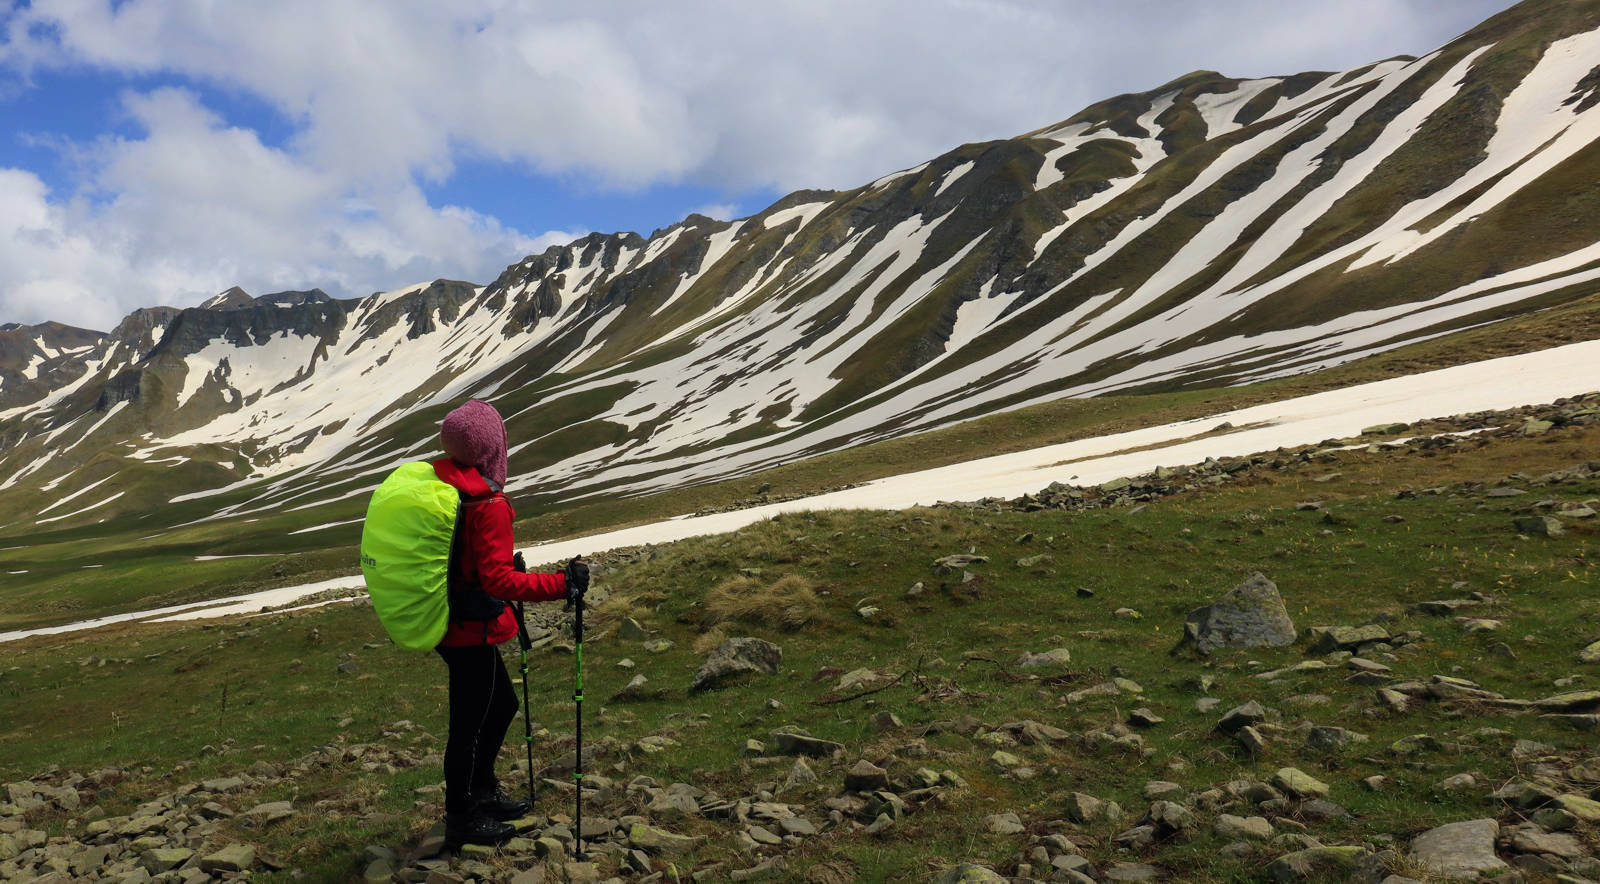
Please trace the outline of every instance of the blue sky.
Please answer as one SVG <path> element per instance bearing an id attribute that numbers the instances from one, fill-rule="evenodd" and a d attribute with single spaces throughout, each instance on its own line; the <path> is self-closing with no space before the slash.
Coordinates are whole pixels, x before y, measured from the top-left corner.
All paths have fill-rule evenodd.
<path id="1" fill-rule="evenodd" d="M 1134 0 L 837 0 L 599 4 L 526 0 L 33 0 L 0 2 L 0 322 L 55 320 L 104 330 L 140 305 L 188 306 L 236 283 L 253 293 L 320 286 L 337 296 L 359 295 L 443 276 L 484 283 L 524 255 L 596 230 L 651 232 L 696 211 L 724 218 L 752 214 L 793 189 L 854 187 L 969 142 L 1008 137 L 1060 120 L 1102 97 L 1145 90 L 1201 67 L 1240 77 L 1345 69 L 1394 55 L 1427 53 L 1510 3 L 1505 0 Z"/>

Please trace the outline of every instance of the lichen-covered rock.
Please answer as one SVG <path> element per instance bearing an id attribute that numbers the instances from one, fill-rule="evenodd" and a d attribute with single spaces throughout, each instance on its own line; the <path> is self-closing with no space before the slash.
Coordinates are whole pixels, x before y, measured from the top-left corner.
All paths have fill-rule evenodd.
<path id="1" fill-rule="evenodd" d="M 738 637 L 729 639 L 713 650 L 696 674 L 691 685 L 692 691 L 702 691 L 715 687 L 736 676 L 749 673 L 766 674 L 776 674 L 782 653 L 777 645 L 761 639 L 749 637 Z"/>
<path id="2" fill-rule="evenodd" d="M 1500 826 L 1494 819 L 1480 819 L 1452 823 L 1437 827 L 1421 834 L 1412 842 L 1411 855 L 1414 861 L 1427 870 L 1446 876 L 1471 875 L 1483 872 L 1508 868 L 1508 864 L 1495 855 L 1494 847 Z"/>
<path id="3" fill-rule="evenodd" d="M 629 830 L 628 837 L 629 846 L 658 853 L 680 853 L 688 851 L 698 844 L 703 839 L 693 836 L 679 835 L 666 830 L 636 822 Z"/>
<path id="4" fill-rule="evenodd" d="M 1266 871 L 1273 881 L 1282 882 L 1354 880 L 1358 863 L 1370 853 L 1366 848 L 1357 846 L 1326 846 L 1303 849 L 1281 856 L 1267 866 Z"/>
<path id="5" fill-rule="evenodd" d="M 939 874 L 931 879 L 932 884 L 1006 884 L 1006 878 L 987 868 L 970 863 L 962 863 L 957 866 Z"/>
<path id="6" fill-rule="evenodd" d="M 1272 581 L 1257 572 L 1213 604 L 1192 610 L 1186 617 L 1184 636 L 1175 650 L 1192 647 L 1202 654 L 1209 654 L 1221 648 L 1278 647 L 1287 646 L 1295 641 L 1296 631 L 1280 593 Z"/>
<path id="7" fill-rule="evenodd" d="M 1330 789 L 1328 785 L 1296 768 L 1288 767 L 1279 770 L 1272 776 L 1272 784 L 1294 797 L 1303 799 L 1324 798 L 1329 794 Z"/>

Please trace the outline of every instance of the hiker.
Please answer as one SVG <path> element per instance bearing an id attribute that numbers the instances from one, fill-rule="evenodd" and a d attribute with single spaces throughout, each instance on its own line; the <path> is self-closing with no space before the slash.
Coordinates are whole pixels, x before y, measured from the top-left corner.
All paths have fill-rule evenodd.
<path id="1" fill-rule="evenodd" d="M 506 601 L 537 602 L 578 598 L 588 589 L 588 566 L 576 559 L 561 573 L 527 573 L 513 550 L 512 526 L 515 513 L 502 490 L 506 479 L 508 452 L 505 424 L 496 409 L 485 401 L 471 400 L 447 414 L 441 425 L 440 440 L 446 457 L 432 463 L 438 478 L 463 493 L 458 552 L 454 560 L 450 596 L 450 623 L 436 650 L 448 667 L 449 733 L 444 756 L 447 843 L 498 844 L 510 838 L 515 830 L 504 822 L 528 814 L 531 800 L 510 798 L 498 787 L 494 763 L 519 706 L 498 646 L 519 634 L 516 612 Z"/>

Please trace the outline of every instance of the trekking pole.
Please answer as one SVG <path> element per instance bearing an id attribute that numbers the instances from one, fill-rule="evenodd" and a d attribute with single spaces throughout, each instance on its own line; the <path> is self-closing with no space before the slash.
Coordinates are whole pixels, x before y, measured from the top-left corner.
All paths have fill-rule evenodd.
<path id="1" fill-rule="evenodd" d="M 522 679 L 522 695 L 527 765 L 527 792 L 530 806 L 537 800 L 534 784 L 532 735 L 528 691 L 528 680 L 529 674 L 528 653 L 532 645 L 531 637 L 526 626 L 523 602 L 517 601 L 515 609 L 515 615 L 518 627 L 518 640 L 520 651 L 520 671 Z M 521 552 L 517 552 L 514 557 L 514 567 L 517 572 L 526 572 L 526 565 Z"/>
<path id="2" fill-rule="evenodd" d="M 518 639 L 520 651 L 520 671 L 522 679 L 522 694 L 524 727 L 525 735 L 524 739 L 527 756 L 527 793 L 530 806 L 537 800 L 534 784 L 533 769 L 533 737 L 529 715 L 528 682 L 529 675 L 528 652 L 533 644 L 525 624 L 523 603 L 518 601 L 515 608 L 519 634 Z"/>
<path id="3" fill-rule="evenodd" d="M 582 666 L 583 630 L 583 615 L 586 605 L 584 593 L 580 591 L 575 598 L 569 597 L 569 605 L 573 606 L 574 616 L 575 662 L 574 700 L 575 704 L 575 764 L 573 776 L 576 789 L 574 859 L 578 861 L 585 861 L 587 857 L 582 848 L 582 799 L 583 777 L 582 712 L 583 690 Z M 582 560 L 581 556 L 574 558 L 568 567 Z"/>

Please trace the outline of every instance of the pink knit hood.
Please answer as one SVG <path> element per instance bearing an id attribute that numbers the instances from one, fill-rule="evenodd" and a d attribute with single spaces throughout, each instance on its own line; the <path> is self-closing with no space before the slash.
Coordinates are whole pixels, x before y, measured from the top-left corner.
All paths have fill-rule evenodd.
<path id="1" fill-rule="evenodd" d="M 478 400 L 470 400 L 446 415 L 441 424 L 440 437 L 444 452 L 462 466 L 476 468 L 495 485 L 504 488 L 508 467 L 508 444 L 504 422 L 498 411 L 489 403 Z"/>

